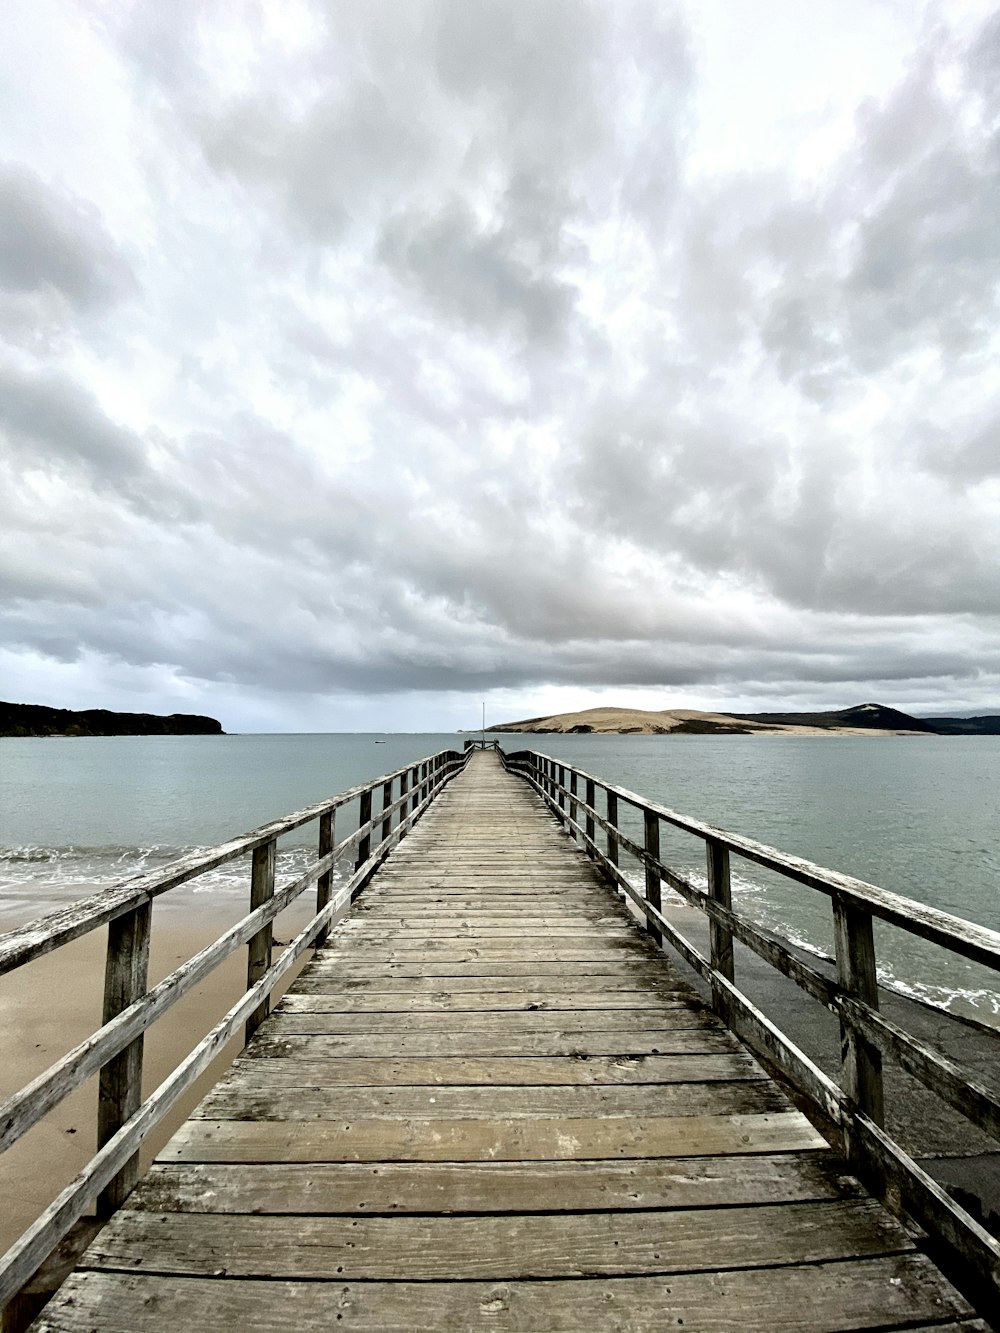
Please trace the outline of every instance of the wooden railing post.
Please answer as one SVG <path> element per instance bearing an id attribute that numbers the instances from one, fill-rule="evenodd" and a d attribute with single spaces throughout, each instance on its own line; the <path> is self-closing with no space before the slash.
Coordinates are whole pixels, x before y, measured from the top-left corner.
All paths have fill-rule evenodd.
<path id="1" fill-rule="evenodd" d="M 392 803 L 392 793 L 393 783 L 391 779 L 383 784 L 382 795 L 382 807 L 383 813 L 389 810 Z M 381 828 L 381 842 L 385 842 L 390 837 L 392 828 L 392 818 L 390 813 L 384 817 Z"/>
<path id="2" fill-rule="evenodd" d="M 729 849 L 711 838 L 706 844 L 707 879 L 709 897 L 727 910 L 732 910 L 730 862 Z M 710 924 L 710 946 L 712 967 L 731 983 L 734 979 L 733 935 L 729 928 L 711 919 Z M 728 1009 L 725 998 L 717 987 L 713 987 L 713 1007 L 718 1014 L 725 1019 Z"/>
<path id="3" fill-rule="evenodd" d="M 409 801 L 406 796 L 409 790 L 409 769 L 403 771 L 400 777 L 400 793 L 401 803 L 399 813 L 399 825 L 401 829 L 400 838 L 405 837 L 407 830 L 403 827 L 408 816 Z"/>
<path id="4" fill-rule="evenodd" d="M 560 764 L 557 770 L 557 782 L 558 786 L 557 793 L 557 801 L 560 811 L 564 811 L 566 807 L 565 790 L 565 767 Z"/>
<path id="5" fill-rule="evenodd" d="M 585 797 L 586 803 L 589 808 L 586 817 L 585 827 L 586 831 L 586 837 L 589 841 L 586 850 L 589 857 L 594 858 L 595 820 L 592 812 L 595 805 L 595 784 L 593 779 L 586 779 Z"/>
<path id="6" fill-rule="evenodd" d="M 607 820 L 610 827 L 607 832 L 607 859 L 614 867 L 619 865 L 619 845 L 614 831 L 617 827 L 618 819 L 618 799 L 615 793 L 607 791 Z M 614 887 L 621 894 L 621 890 L 617 880 L 613 880 Z"/>
<path id="7" fill-rule="evenodd" d="M 372 792 L 370 788 L 361 795 L 359 807 L 359 828 L 369 823 L 372 817 Z M 359 840 L 355 866 L 355 870 L 359 870 L 368 860 L 371 852 L 371 835 L 368 831 Z"/>
<path id="8" fill-rule="evenodd" d="M 660 818 L 653 812 L 644 810 L 644 847 L 648 856 L 658 861 L 660 856 Z M 659 910 L 661 909 L 661 879 L 659 870 L 647 863 L 645 870 L 645 894 L 647 902 Z M 662 945 L 662 933 L 656 925 L 647 918 L 646 929 L 657 945 Z"/>
<path id="9" fill-rule="evenodd" d="M 276 840 L 272 839 L 254 850 L 252 858 L 250 908 L 252 912 L 273 897 L 276 865 Z M 247 990 L 258 982 L 270 966 L 272 957 L 273 924 L 269 922 L 248 941 Z M 269 1013 L 270 999 L 268 995 L 252 1013 L 245 1024 L 245 1041 L 248 1042 Z"/>
<path id="10" fill-rule="evenodd" d="M 420 799 L 421 803 L 426 802 L 428 791 L 428 764 L 425 760 L 420 767 Z"/>
<path id="11" fill-rule="evenodd" d="M 833 898 L 835 945 L 838 984 L 849 995 L 874 1009 L 879 1006 L 872 915 L 837 894 Z M 844 1090 L 860 1110 L 879 1126 L 884 1125 L 884 1097 L 881 1051 L 851 1025 L 841 1019 L 841 1053 Z"/>
<path id="12" fill-rule="evenodd" d="M 570 787 L 569 818 L 574 824 L 578 818 L 578 803 L 576 799 L 578 789 L 577 786 L 577 775 L 575 770 L 571 770 L 570 777 Z M 574 829 L 572 835 L 575 841 L 577 836 Z"/>
<path id="13" fill-rule="evenodd" d="M 107 1023 L 145 994 L 147 986 L 152 903 L 146 902 L 109 922 L 103 1012 L 103 1022 Z M 141 1035 L 101 1068 L 99 1080 L 98 1123 L 98 1148 L 103 1147 L 140 1107 L 144 1039 Z M 98 1216 L 109 1216 L 122 1204 L 138 1180 L 139 1156 L 136 1152 L 97 1197 Z"/>
<path id="14" fill-rule="evenodd" d="M 318 856 L 319 860 L 330 854 L 335 844 L 335 811 L 329 811 L 319 817 Z M 332 868 L 322 873 L 317 882 L 317 912 L 327 905 L 332 895 L 332 882 L 333 872 Z M 318 949 L 326 943 L 329 933 L 329 926 L 324 926 L 316 937 L 315 945 Z"/>

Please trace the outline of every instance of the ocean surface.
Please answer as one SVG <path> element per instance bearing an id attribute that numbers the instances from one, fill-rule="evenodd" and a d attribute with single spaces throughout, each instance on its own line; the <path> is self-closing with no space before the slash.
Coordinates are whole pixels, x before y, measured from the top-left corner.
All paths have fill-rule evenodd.
<path id="1" fill-rule="evenodd" d="M 1000 928 L 1000 737 L 514 736 L 501 737 L 505 749 L 536 748 L 689 814 L 993 928 Z M 298 734 L 128 738 L 0 739 L 0 930 L 201 847 L 206 847 L 440 749 L 461 748 L 462 737 L 451 734 Z M 877 924 L 878 963 L 884 980 L 934 1002 L 1000 1025 L 1000 987 L 997 976 L 892 928 Z M 809 950 L 831 951 L 832 933 L 829 899 L 733 858 L 734 897 L 751 916 Z M 243 903 L 247 892 L 248 864 L 233 862 L 180 891 L 187 904 Z M 704 885 L 704 846 L 690 835 L 663 830 L 663 859 Z M 281 844 L 278 879 L 303 867 L 311 856 L 315 825 Z"/>

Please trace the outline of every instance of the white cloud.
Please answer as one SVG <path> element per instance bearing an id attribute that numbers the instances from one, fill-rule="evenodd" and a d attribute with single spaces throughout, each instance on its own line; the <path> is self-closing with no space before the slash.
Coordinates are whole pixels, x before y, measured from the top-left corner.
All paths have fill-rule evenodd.
<path id="1" fill-rule="evenodd" d="M 835 705 L 878 696 L 902 706 L 996 707 L 1000 620 L 995 578 L 1000 540 L 1000 408 L 994 387 L 1000 250 L 999 25 L 974 3 L 939 15 L 902 5 L 797 7 L 774 0 L 770 21 L 740 27 L 728 5 L 422 0 L 418 3 L 165 6 L 146 0 L 128 7 L 20 8 L 6 71 L 13 98 L 0 181 L 0 377 L 2 649 L 20 698 L 216 712 L 228 726 L 451 725 L 473 694 L 515 714 L 596 698 L 697 705 Z M 42 69 L 60 74 L 55 125 Z"/>

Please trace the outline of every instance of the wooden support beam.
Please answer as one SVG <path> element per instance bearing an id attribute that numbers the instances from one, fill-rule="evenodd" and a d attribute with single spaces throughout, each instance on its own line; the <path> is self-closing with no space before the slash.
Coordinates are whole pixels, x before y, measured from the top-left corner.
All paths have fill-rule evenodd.
<path id="1" fill-rule="evenodd" d="M 595 824 L 593 812 L 595 800 L 595 784 L 593 779 L 587 778 L 585 782 L 585 798 L 588 809 L 585 822 L 585 834 L 588 841 L 587 850 L 588 857 L 593 858 L 594 854 Z"/>
<path id="2" fill-rule="evenodd" d="M 659 861 L 660 853 L 660 820 L 654 812 L 644 811 L 644 843 L 647 854 L 655 861 Z M 659 911 L 661 907 L 661 880 L 659 872 L 653 865 L 647 863 L 645 873 L 645 884 L 646 900 Z M 652 919 L 647 919 L 647 930 L 657 945 L 662 945 L 662 934 Z"/>
<path id="3" fill-rule="evenodd" d="M 372 793 L 370 789 L 361 795 L 359 806 L 359 829 L 372 821 Z M 359 841 L 355 866 L 356 870 L 360 869 L 370 857 L 371 847 L 371 836 L 369 831 Z"/>
<path id="4" fill-rule="evenodd" d="M 319 860 L 330 854 L 335 844 L 335 811 L 330 811 L 319 818 L 318 856 Z M 332 890 L 332 869 L 324 872 L 317 881 L 317 912 L 321 911 L 330 899 Z M 324 927 L 317 936 L 316 945 L 320 947 L 325 944 L 329 933 L 328 927 Z"/>
<path id="5" fill-rule="evenodd" d="M 276 839 L 254 850 L 251 873 L 251 912 L 273 897 L 274 891 L 276 860 Z M 249 990 L 257 984 L 271 966 L 273 935 L 273 924 L 269 921 L 248 943 L 247 989 Z M 267 1016 L 270 1009 L 270 998 L 265 996 L 258 1008 L 250 1015 L 245 1026 L 245 1041 L 249 1042 L 254 1033 Z"/>
<path id="6" fill-rule="evenodd" d="M 405 825 L 408 814 L 409 802 L 407 796 L 409 789 L 409 770 L 402 772 L 399 779 L 400 785 L 400 798 L 401 802 L 399 814 L 400 839 L 406 836 L 407 831 Z"/>
<path id="7" fill-rule="evenodd" d="M 618 809 L 618 799 L 616 793 L 607 790 L 607 861 L 617 870 L 619 862 L 619 845 L 617 835 Z"/>
<path id="8" fill-rule="evenodd" d="M 729 849 L 717 841 L 709 839 L 706 844 L 707 876 L 709 897 L 728 911 L 732 911 L 731 883 Z M 731 983 L 734 979 L 733 934 L 728 927 L 713 919 L 710 925 L 711 962 L 714 969 Z M 713 988 L 713 1007 L 725 1021 L 728 1011 L 727 997 L 717 988 Z"/>
<path id="9" fill-rule="evenodd" d="M 109 923 L 103 1011 L 103 1023 L 109 1022 L 145 994 L 147 988 L 152 904 L 147 901 Z M 102 1148 L 135 1113 L 141 1102 L 144 1035 L 140 1035 L 103 1066 L 100 1073 L 98 1103 L 98 1151 Z M 137 1152 L 123 1166 L 97 1197 L 97 1211 L 100 1216 L 108 1216 L 118 1208 L 138 1181 L 139 1161 Z"/>
<path id="10" fill-rule="evenodd" d="M 842 991 L 875 1010 L 879 1008 L 872 915 L 838 894 L 833 900 L 837 978 Z M 842 1013 L 841 1032 L 842 1084 L 846 1093 L 859 1110 L 879 1126 L 884 1125 L 884 1096 L 881 1052 L 875 1044 Z"/>
<path id="11" fill-rule="evenodd" d="M 391 807 L 393 798 L 392 793 L 393 782 L 389 780 L 383 784 L 382 795 L 382 808 L 385 815 L 381 828 L 381 841 L 385 842 L 390 836 L 392 828 Z"/>

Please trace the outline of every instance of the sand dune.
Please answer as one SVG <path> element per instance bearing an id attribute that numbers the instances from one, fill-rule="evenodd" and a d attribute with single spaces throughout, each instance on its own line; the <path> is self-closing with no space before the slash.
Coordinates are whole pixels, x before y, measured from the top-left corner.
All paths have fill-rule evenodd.
<path id="1" fill-rule="evenodd" d="M 597 707 L 579 711 L 534 718 L 491 726 L 488 730 L 495 732 L 625 734 L 728 734 L 793 735 L 856 735 L 879 736 L 921 734 L 904 730 L 854 726 L 829 726 L 753 721 L 721 713 L 684 709 L 648 710 L 612 707 Z"/>

